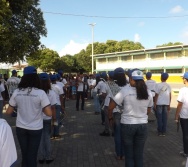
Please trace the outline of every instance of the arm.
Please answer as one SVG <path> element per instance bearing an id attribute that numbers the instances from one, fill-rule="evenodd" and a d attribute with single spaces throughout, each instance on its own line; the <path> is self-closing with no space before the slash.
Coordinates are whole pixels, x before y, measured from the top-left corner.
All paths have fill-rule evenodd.
<path id="1" fill-rule="evenodd" d="M 116 104 L 113 99 L 110 99 L 110 101 L 108 109 L 108 115 L 110 121 L 113 117 L 113 110 L 116 106 Z"/>
<path id="2" fill-rule="evenodd" d="M 151 107 L 148 107 L 147 110 L 147 115 L 149 115 L 151 111 Z"/>
<path id="3" fill-rule="evenodd" d="M 60 97 L 61 107 L 64 112 L 64 105 L 63 94 L 61 94 Z"/>
<path id="4" fill-rule="evenodd" d="M 52 113 L 51 106 L 49 105 L 43 108 L 43 112 L 48 116 L 52 116 Z"/>
<path id="5" fill-rule="evenodd" d="M 170 108 L 171 100 L 171 93 L 168 95 L 170 96 L 170 100 L 168 108 L 167 107 L 168 112 L 170 112 Z"/>
<path id="6" fill-rule="evenodd" d="M 6 111 L 7 114 L 13 114 L 11 113 L 15 110 L 14 109 L 13 107 L 9 105 Z"/>
<path id="7" fill-rule="evenodd" d="M 156 111 L 156 105 L 158 98 L 159 95 L 156 93 L 154 99 L 154 108 Z"/>
<path id="8" fill-rule="evenodd" d="M 179 114 L 182 108 L 183 103 L 178 101 L 176 112 L 175 117 L 175 121 L 178 122 L 179 120 Z"/>

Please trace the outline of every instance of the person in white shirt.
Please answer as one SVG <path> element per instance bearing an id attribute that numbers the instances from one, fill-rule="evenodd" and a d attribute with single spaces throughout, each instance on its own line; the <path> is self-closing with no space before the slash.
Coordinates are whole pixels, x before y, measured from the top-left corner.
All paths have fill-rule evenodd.
<path id="1" fill-rule="evenodd" d="M 81 110 L 84 110 L 85 98 L 85 84 L 87 84 L 87 82 L 85 82 L 83 73 L 81 71 L 80 74 L 77 79 L 77 85 L 78 83 L 76 98 L 76 110 L 79 111 L 79 105 L 80 99 L 80 97 L 82 102 L 81 103 Z"/>
<path id="2" fill-rule="evenodd" d="M 1 82 L 1 80 L 0 80 L 0 118 L 2 118 L 3 117 L 3 108 L 5 104 L 5 101 L 4 101 L 5 100 L 5 87 L 4 87 L 4 84 Z M 1 78 L 1 76 L 0 77 Z M 0 74 L 1 75 L 1 74 Z"/>
<path id="3" fill-rule="evenodd" d="M 0 119 L 0 166 L 3 167 L 9 167 L 15 163 L 17 159 L 17 153 L 15 144 L 12 132 L 12 130 L 8 123 L 4 119 Z"/>
<path id="4" fill-rule="evenodd" d="M 62 137 L 59 135 L 60 123 L 60 113 L 63 112 L 64 112 L 64 103 L 63 98 L 64 92 L 61 86 L 56 83 L 57 77 L 55 74 L 50 76 L 52 90 L 55 92 L 56 96 L 56 100 L 57 102 L 55 106 L 56 114 L 56 116 L 57 126 L 53 126 L 52 140 L 53 139 L 59 139 Z"/>
<path id="5" fill-rule="evenodd" d="M 185 72 L 183 76 L 183 82 L 185 85 L 185 87 L 181 88 L 179 91 L 178 97 L 177 100 L 178 102 L 176 111 L 175 116 L 175 122 L 179 123 L 180 122 L 182 130 L 183 138 L 183 151 L 180 152 L 181 155 L 185 157 L 188 157 L 188 72 Z"/>
<path id="6" fill-rule="evenodd" d="M 32 66 L 29 66 L 24 68 L 24 74 L 18 86 L 18 87 L 13 93 L 9 101 L 9 105 L 7 110 L 6 111 L 7 114 L 11 114 L 15 108 L 13 107 L 17 107 L 16 131 L 18 141 L 20 145 L 22 156 L 22 166 L 25 167 L 25 166 L 30 167 L 36 167 L 37 165 L 37 155 L 43 128 L 43 112 L 48 116 L 52 116 L 52 113 L 49 99 L 44 91 L 40 89 L 41 85 L 40 86 L 40 81 L 36 68 Z"/>
<path id="7" fill-rule="evenodd" d="M 155 81 L 151 79 L 152 75 L 152 73 L 151 72 L 147 72 L 146 74 L 146 78 L 147 80 L 145 82 L 147 86 L 147 87 L 152 93 L 153 97 L 155 97 L 155 93 L 156 81 Z"/>
<path id="8" fill-rule="evenodd" d="M 49 75 L 46 73 L 40 73 L 39 75 L 41 82 L 41 87 L 46 93 L 49 99 L 51 105 L 52 115 L 53 116 L 48 116 L 43 113 L 43 127 L 41 141 L 40 143 L 38 156 L 39 158 L 39 163 L 43 164 L 46 161 L 47 164 L 49 164 L 54 161 L 54 160 L 51 155 L 51 144 L 50 140 L 51 132 L 51 123 L 54 124 L 56 120 L 56 115 L 55 106 L 57 102 L 56 98 L 56 94 L 55 93 L 51 88 L 51 84 L 49 79 Z"/>
<path id="9" fill-rule="evenodd" d="M 168 116 L 168 112 L 170 112 L 171 94 L 171 89 L 170 85 L 166 83 L 167 80 L 169 76 L 168 73 L 161 73 L 161 83 L 159 83 L 156 85 L 155 94 L 156 92 L 154 103 L 154 107 L 156 111 L 157 121 L 158 128 L 157 126 L 158 134 L 158 136 L 164 136 L 166 135 L 167 121 Z"/>
<path id="10" fill-rule="evenodd" d="M 8 88 L 9 94 L 10 98 L 11 97 L 15 89 L 17 89 L 18 85 L 20 82 L 20 80 L 17 76 L 17 71 L 16 70 L 12 70 L 12 76 L 7 80 L 6 84 Z"/>
<path id="11" fill-rule="evenodd" d="M 143 72 L 138 69 L 131 70 L 131 74 L 129 79 L 131 87 L 128 86 L 121 89 L 119 93 L 117 93 L 113 99 L 111 101 L 109 107 L 109 120 L 113 119 L 112 113 L 113 109 L 118 105 L 118 106 L 122 106 L 121 123 L 121 129 L 122 141 L 124 146 L 125 156 L 125 166 L 138 167 L 143 167 L 143 153 L 145 142 L 147 138 L 148 131 L 147 128 L 148 118 L 148 114 L 150 113 L 153 102 L 151 91 L 147 89 L 147 87 L 143 79 Z"/>

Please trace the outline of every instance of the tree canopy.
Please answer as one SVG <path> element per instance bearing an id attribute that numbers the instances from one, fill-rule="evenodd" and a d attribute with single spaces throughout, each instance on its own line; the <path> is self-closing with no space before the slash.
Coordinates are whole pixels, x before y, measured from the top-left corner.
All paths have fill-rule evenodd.
<path id="1" fill-rule="evenodd" d="M 1 0 L 0 3 L 0 52 L 1 58 L 0 56 L 0 61 L 3 62 L 13 63 L 20 60 L 24 60 L 24 58 L 37 51 L 39 46 L 40 46 L 40 37 L 42 36 L 46 36 L 47 31 L 45 27 L 45 22 L 43 18 L 43 14 L 39 8 L 38 9 L 39 1 L 40 0 Z"/>
<path id="2" fill-rule="evenodd" d="M 156 48 L 168 46 L 173 46 L 178 45 L 182 45 L 184 44 L 180 42 L 176 42 L 172 43 L 174 42 L 170 42 L 165 44 L 159 45 L 157 45 Z"/>

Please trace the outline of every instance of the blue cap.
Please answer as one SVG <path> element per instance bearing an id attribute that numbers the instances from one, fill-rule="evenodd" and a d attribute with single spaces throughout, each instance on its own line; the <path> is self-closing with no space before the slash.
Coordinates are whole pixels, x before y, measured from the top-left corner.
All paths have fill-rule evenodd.
<path id="1" fill-rule="evenodd" d="M 146 75 L 146 77 L 151 78 L 152 74 L 151 72 L 147 72 Z"/>
<path id="2" fill-rule="evenodd" d="M 107 76 L 106 72 L 102 72 L 101 75 L 102 78 L 108 77 Z"/>
<path id="3" fill-rule="evenodd" d="M 109 71 L 108 74 L 110 78 L 113 78 L 114 76 L 114 71 Z"/>
<path id="4" fill-rule="evenodd" d="M 24 75 L 27 74 L 32 74 L 37 73 L 37 71 L 35 67 L 33 66 L 27 66 L 29 67 L 25 67 L 24 70 Z"/>
<path id="5" fill-rule="evenodd" d="M 133 80 L 142 80 L 143 78 L 143 72 L 138 69 L 135 69 L 131 70 L 131 76 Z"/>
<path id="6" fill-rule="evenodd" d="M 100 77 L 100 75 L 101 74 L 97 73 L 96 72 L 95 77 Z"/>
<path id="7" fill-rule="evenodd" d="M 57 79 L 60 79 L 61 77 L 61 75 L 60 74 L 56 74 Z"/>
<path id="8" fill-rule="evenodd" d="M 161 74 L 161 78 L 165 80 L 168 79 L 169 76 L 168 73 L 164 72 L 162 73 Z"/>
<path id="9" fill-rule="evenodd" d="M 18 72 L 16 70 L 12 70 L 12 75 L 16 74 Z"/>
<path id="10" fill-rule="evenodd" d="M 183 78 L 188 79 L 188 72 L 185 72 L 183 76 Z"/>
<path id="11" fill-rule="evenodd" d="M 54 74 L 52 75 L 50 75 L 50 80 L 52 81 L 56 81 L 57 80 L 57 76 Z"/>
<path id="12" fill-rule="evenodd" d="M 114 75 L 118 74 L 122 74 L 120 73 L 125 74 L 125 70 L 123 68 L 119 67 L 114 70 Z"/>
<path id="13" fill-rule="evenodd" d="M 49 80 L 49 75 L 46 73 L 40 73 L 39 76 L 41 80 Z"/>

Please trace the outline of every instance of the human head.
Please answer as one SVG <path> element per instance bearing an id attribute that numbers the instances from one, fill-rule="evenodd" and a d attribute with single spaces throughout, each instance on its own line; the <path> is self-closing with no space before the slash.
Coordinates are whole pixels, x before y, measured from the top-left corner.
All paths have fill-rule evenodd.
<path id="1" fill-rule="evenodd" d="M 184 84 L 187 84 L 188 82 L 188 72 L 185 72 L 183 76 L 182 75 L 183 79 Z"/>
<path id="2" fill-rule="evenodd" d="M 109 71 L 108 74 L 109 78 L 112 79 L 114 78 L 114 71 Z"/>
<path id="3" fill-rule="evenodd" d="M 50 79 L 52 83 L 56 82 L 57 78 L 58 77 L 54 74 L 52 75 L 50 75 Z"/>
<path id="4" fill-rule="evenodd" d="M 43 89 L 48 95 L 50 88 L 51 90 L 51 83 L 50 85 L 49 75 L 46 73 L 40 73 L 39 76 L 41 83 L 41 89 Z"/>
<path id="5" fill-rule="evenodd" d="M 119 67 L 115 69 L 114 72 L 114 78 L 115 82 L 119 85 L 117 86 L 125 86 L 126 85 L 126 81 L 125 70 L 123 68 Z"/>
<path id="6" fill-rule="evenodd" d="M 38 76 L 36 68 L 33 66 L 29 66 L 24 68 L 24 72 L 22 73 L 24 73 L 23 77 L 22 77 L 20 82 L 18 86 L 18 88 L 25 88 L 32 87 L 30 88 L 34 87 L 39 89 L 41 88 L 39 76 Z"/>
<path id="7" fill-rule="evenodd" d="M 143 79 L 144 79 L 143 74 L 143 72 L 141 70 L 137 69 L 133 69 L 132 71 L 131 69 L 130 80 L 130 84 L 131 86 L 136 88 L 137 98 L 139 100 L 148 99 L 148 94 L 147 87 Z"/>
<path id="8" fill-rule="evenodd" d="M 146 79 L 151 79 L 152 75 L 152 73 L 151 72 L 147 72 L 146 75 Z"/>
<path id="9" fill-rule="evenodd" d="M 169 75 L 168 73 L 164 72 L 162 73 L 161 74 L 161 81 L 166 81 L 168 79 Z"/>
<path id="10" fill-rule="evenodd" d="M 107 81 L 107 76 L 106 72 L 102 72 L 101 75 L 101 79 L 105 79 L 103 80 Z"/>
<path id="11" fill-rule="evenodd" d="M 16 70 L 12 70 L 12 76 L 17 76 L 17 71 Z"/>

